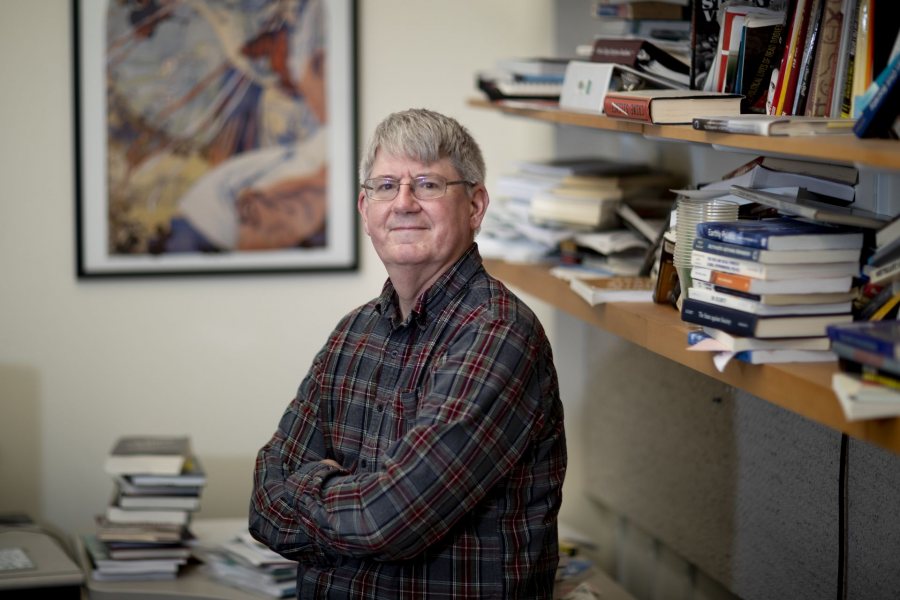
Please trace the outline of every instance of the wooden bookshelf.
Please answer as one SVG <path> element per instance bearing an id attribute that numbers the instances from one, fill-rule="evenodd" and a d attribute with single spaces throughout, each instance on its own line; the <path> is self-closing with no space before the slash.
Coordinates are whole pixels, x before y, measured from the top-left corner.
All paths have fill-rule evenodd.
<path id="1" fill-rule="evenodd" d="M 547 267 L 541 266 L 512 264 L 495 260 L 485 260 L 485 266 L 490 273 L 507 284 L 545 302 L 566 313 L 601 330 L 606 331 L 717 380 L 745 391 L 823 425 L 900 454 L 900 419 L 886 419 L 851 422 L 847 421 L 831 388 L 831 375 L 836 367 L 832 364 L 752 365 L 733 360 L 722 373 L 715 368 L 708 353 L 687 351 L 687 326 L 673 307 L 649 303 L 613 303 L 592 307 L 570 289 L 567 283 L 553 276 Z"/>
<path id="2" fill-rule="evenodd" d="M 479 99 L 470 99 L 470 106 L 495 110 L 507 115 L 524 117 L 550 123 L 576 126 L 613 132 L 636 134 L 657 140 L 689 142 L 719 147 L 793 156 L 800 159 L 854 164 L 860 167 L 881 170 L 900 170 L 900 142 L 893 140 L 862 140 L 852 134 L 821 136 L 787 137 L 772 137 L 699 131 L 688 125 L 655 125 L 608 118 L 601 114 L 560 109 L 555 103 L 535 101 L 503 101 L 495 102 Z"/>

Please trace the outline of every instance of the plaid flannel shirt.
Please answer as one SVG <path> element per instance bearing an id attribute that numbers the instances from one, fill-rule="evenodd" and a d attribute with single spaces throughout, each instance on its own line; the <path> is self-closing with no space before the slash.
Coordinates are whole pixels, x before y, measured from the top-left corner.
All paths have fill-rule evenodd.
<path id="1" fill-rule="evenodd" d="M 403 322 L 389 279 L 379 297 L 347 315 L 332 333 L 280 421 L 275 435 L 258 453 L 250 511 L 250 529 L 254 536 L 281 555 L 298 561 L 298 598 L 550 598 L 558 559 L 556 522 L 566 464 L 563 412 L 550 347 L 539 322 L 529 308 L 485 271 L 475 245 L 419 299 L 408 318 Z M 327 457 L 340 463 L 340 470 L 318 462 Z"/>

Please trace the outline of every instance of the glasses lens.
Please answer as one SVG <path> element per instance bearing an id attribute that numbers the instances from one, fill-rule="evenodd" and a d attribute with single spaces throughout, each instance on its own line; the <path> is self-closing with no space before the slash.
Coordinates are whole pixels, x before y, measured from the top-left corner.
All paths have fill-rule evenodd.
<path id="1" fill-rule="evenodd" d="M 368 197 L 373 200 L 380 201 L 390 201 L 398 194 L 399 188 L 399 182 L 389 178 L 374 178 L 365 181 L 365 186 Z"/>
<path id="2" fill-rule="evenodd" d="M 412 190 L 415 197 L 420 200 L 426 200 L 439 198 L 443 196 L 446 190 L 446 179 L 437 175 L 429 175 L 415 178 L 412 184 Z"/>

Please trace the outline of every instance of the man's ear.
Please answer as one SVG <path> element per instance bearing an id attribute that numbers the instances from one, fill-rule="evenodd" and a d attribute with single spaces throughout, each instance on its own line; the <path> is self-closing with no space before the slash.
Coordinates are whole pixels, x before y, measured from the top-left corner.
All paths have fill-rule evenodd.
<path id="1" fill-rule="evenodd" d="M 360 191 L 357 202 L 357 209 L 360 215 L 366 235 L 370 235 L 368 228 L 367 216 L 366 211 L 366 205 L 367 199 L 364 191 Z"/>
<path id="2" fill-rule="evenodd" d="M 488 192 L 483 183 L 477 183 L 472 192 L 470 198 L 470 224 L 473 231 L 478 230 L 483 220 L 490 202 Z"/>

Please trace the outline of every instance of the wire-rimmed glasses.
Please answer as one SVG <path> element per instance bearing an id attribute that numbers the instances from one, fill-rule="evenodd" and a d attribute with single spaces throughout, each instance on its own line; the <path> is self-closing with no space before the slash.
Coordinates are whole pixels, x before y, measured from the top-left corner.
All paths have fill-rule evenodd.
<path id="1" fill-rule="evenodd" d="M 409 183 L 402 183 L 398 180 L 390 177 L 378 177 L 365 180 L 362 185 L 368 199 L 377 202 L 388 202 L 393 200 L 398 196 L 401 186 L 408 185 L 413 195 L 417 200 L 424 201 L 439 199 L 445 195 L 447 186 L 462 184 L 474 185 L 475 182 L 464 180 L 447 181 L 447 179 L 439 175 L 423 175 L 412 179 Z"/>

